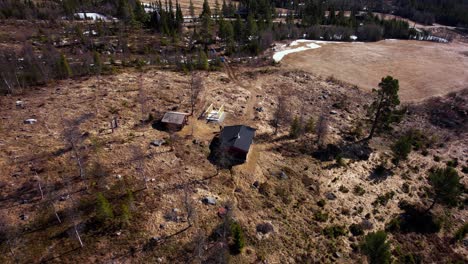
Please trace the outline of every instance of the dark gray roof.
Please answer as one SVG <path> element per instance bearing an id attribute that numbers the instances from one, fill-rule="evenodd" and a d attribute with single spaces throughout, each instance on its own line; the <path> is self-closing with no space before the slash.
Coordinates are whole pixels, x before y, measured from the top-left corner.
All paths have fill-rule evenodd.
<path id="1" fill-rule="evenodd" d="M 255 133 L 255 129 L 247 126 L 241 125 L 237 125 L 235 126 L 228 126 L 224 127 L 221 133 L 220 138 L 222 146 L 227 148 L 232 147 L 248 152 L 251 144 L 252 144 Z"/>

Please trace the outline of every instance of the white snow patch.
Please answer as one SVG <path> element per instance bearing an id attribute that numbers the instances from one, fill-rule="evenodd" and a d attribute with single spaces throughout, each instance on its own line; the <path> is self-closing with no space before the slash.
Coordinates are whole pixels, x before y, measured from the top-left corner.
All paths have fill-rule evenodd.
<path id="1" fill-rule="evenodd" d="M 305 46 L 303 46 L 296 48 L 292 49 L 288 49 L 276 52 L 273 56 L 273 60 L 278 63 L 279 62 L 287 55 L 292 53 L 304 51 L 312 49 L 316 49 L 322 47 L 314 43 L 309 43 Z M 295 44 L 294 45 L 290 45 L 290 46 L 294 46 L 299 44 Z"/>
<path id="2" fill-rule="evenodd" d="M 95 13 L 86 13 L 80 12 L 82 13 L 75 13 L 74 16 L 80 19 L 100 20 L 104 20 L 102 21 L 108 20 L 107 17 L 101 14 Z"/>

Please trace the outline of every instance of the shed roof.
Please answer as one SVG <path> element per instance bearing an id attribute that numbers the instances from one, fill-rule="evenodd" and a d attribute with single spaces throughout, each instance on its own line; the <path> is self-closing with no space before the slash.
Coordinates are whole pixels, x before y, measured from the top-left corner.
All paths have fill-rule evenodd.
<path id="1" fill-rule="evenodd" d="M 226 126 L 222 131 L 220 137 L 222 147 L 233 147 L 239 149 L 243 151 L 248 152 L 251 144 L 252 144 L 255 133 L 255 129 L 247 126 L 241 125 L 234 126 Z"/>
<path id="2" fill-rule="evenodd" d="M 180 125 L 184 124 L 185 119 L 188 114 L 179 112 L 166 112 L 163 117 L 161 121 L 161 122 L 165 123 L 176 124 Z"/>

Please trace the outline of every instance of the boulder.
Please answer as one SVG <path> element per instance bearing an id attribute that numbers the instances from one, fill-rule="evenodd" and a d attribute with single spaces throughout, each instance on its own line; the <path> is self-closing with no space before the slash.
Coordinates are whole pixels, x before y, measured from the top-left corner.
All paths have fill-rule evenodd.
<path id="1" fill-rule="evenodd" d="M 202 200 L 203 203 L 205 204 L 212 205 L 216 205 L 216 198 L 212 197 L 207 197 L 209 196 L 205 197 Z"/>

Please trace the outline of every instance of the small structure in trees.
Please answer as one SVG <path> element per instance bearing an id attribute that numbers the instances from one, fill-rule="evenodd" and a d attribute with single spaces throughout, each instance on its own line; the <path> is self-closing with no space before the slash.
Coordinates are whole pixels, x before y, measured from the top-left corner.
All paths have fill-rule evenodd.
<path id="1" fill-rule="evenodd" d="M 187 113 L 177 112 L 166 112 L 163 117 L 161 121 L 161 122 L 167 130 L 174 131 L 176 131 L 182 129 L 187 123 L 188 119 L 188 115 Z"/>

